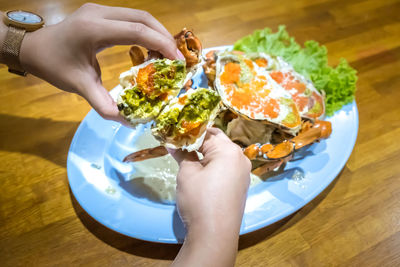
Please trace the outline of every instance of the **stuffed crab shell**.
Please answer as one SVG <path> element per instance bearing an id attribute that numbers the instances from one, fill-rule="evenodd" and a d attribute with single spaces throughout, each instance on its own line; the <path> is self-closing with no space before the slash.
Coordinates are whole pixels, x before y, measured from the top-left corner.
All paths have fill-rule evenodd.
<path id="1" fill-rule="evenodd" d="M 153 135 L 164 145 L 171 148 L 181 148 L 190 151 L 198 149 L 202 144 L 207 128 L 211 127 L 220 107 L 220 98 L 216 91 L 206 88 L 200 88 L 196 89 L 190 89 L 185 93 L 174 99 L 166 106 L 155 120 L 152 130 Z"/>
<path id="2" fill-rule="evenodd" d="M 117 102 L 120 113 L 133 125 L 140 123 L 145 123 L 151 121 L 160 113 L 162 109 L 169 101 L 177 96 L 187 79 L 185 61 L 164 59 L 152 59 L 132 68 L 120 75 L 120 83 L 123 88 L 123 90 L 118 97 Z"/>
<path id="3" fill-rule="evenodd" d="M 267 69 L 269 58 L 262 54 L 249 56 L 241 53 L 235 52 L 223 52 L 218 54 L 216 65 L 216 76 L 214 84 L 225 106 L 237 113 L 251 120 L 257 120 L 267 124 L 272 124 L 278 126 L 285 132 L 295 135 L 299 130 L 301 126 L 301 117 L 291 95 L 271 78 Z"/>
<path id="4" fill-rule="evenodd" d="M 267 67 L 270 77 L 288 92 L 292 97 L 302 117 L 314 120 L 315 119 L 322 119 L 325 113 L 325 106 L 324 97 L 314 86 L 311 81 L 307 80 L 306 78 L 295 71 L 292 66 L 279 57 L 270 57 L 271 59 Z"/>

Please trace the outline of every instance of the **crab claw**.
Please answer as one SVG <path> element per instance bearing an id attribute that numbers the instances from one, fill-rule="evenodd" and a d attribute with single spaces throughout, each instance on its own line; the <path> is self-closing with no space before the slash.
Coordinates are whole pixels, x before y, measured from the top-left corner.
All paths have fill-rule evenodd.
<path id="1" fill-rule="evenodd" d="M 285 141 L 279 144 L 278 144 L 265 154 L 268 159 L 282 159 L 292 155 L 295 149 L 294 144 L 290 141 Z"/>
<path id="2" fill-rule="evenodd" d="M 309 127 L 305 130 L 302 130 L 299 135 L 293 138 L 292 140 L 295 144 L 295 148 L 298 149 L 310 144 L 320 139 L 324 139 L 329 137 L 332 132 L 331 122 L 327 121 L 316 121 L 313 125 Z"/>
<path id="3" fill-rule="evenodd" d="M 314 124 L 313 128 L 320 128 L 321 130 L 320 138 L 327 138 L 331 135 L 332 131 L 332 127 L 331 122 L 327 121 L 323 121 L 317 120 Z"/>
<path id="4" fill-rule="evenodd" d="M 211 87 L 213 86 L 215 78 L 216 78 L 216 51 L 214 50 L 212 50 L 208 52 L 205 57 L 205 63 L 203 66 L 204 73 L 205 73 L 208 79 L 208 82 Z"/>
<path id="5" fill-rule="evenodd" d="M 252 172 L 254 175 L 261 176 L 266 173 L 271 171 L 281 166 L 281 165 L 291 159 L 289 158 L 282 160 L 277 160 L 268 162 L 252 170 Z"/>
<path id="6" fill-rule="evenodd" d="M 193 33 L 194 32 L 189 31 L 185 28 L 183 28 L 183 30 L 174 36 L 175 39 L 177 44 L 177 48 L 181 51 L 186 60 L 186 67 L 189 68 L 200 62 L 200 60 L 202 49 L 201 43 L 198 39 Z"/>

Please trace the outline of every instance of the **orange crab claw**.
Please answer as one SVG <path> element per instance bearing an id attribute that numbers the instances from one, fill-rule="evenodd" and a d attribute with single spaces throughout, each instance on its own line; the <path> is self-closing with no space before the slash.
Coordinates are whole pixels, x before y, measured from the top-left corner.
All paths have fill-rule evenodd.
<path id="1" fill-rule="evenodd" d="M 177 45 L 178 49 L 181 51 L 184 56 L 186 60 L 186 67 L 190 68 L 191 67 L 198 63 L 199 63 L 201 55 L 202 47 L 201 43 L 198 38 L 194 35 L 192 31 L 188 31 L 186 28 L 182 28 L 184 29 L 173 37 L 175 38 Z"/>
<path id="2" fill-rule="evenodd" d="M 303 147 L 311 144 L 321 139 L 324 139 L 329 137 L 332 131 L 331 123 L 327 121 L 320 121 L 318 120 L 313 123 L 309 121 L 304 121 L 300 133 L 295 137 L 291 139 L 275 145 L 269 144 L 264 144 L 260 146 L 259 144 L 254 144 L 250 145 L 244 149 L 244 154 L 251 160 L 257 159 L 263 161 L 273 161 L 277 160 L 284 159 L 292 155 L 297 150 Z"/>
<path id="3" fill-rule="evenodd" d="M 260 149 L 258 145 L 257 144 L 253 144 L 245 148 L 243 152 L 245 156 L 249 158 L 251 160 L 255 159 L 259 154 L 260 153 Z"/>
<path id="4" fill-rule="evenodd" d="M 275 161 L 271 161 L 264 164 L 259 167 L 252 170 L 252 173 L 258 176 L 260 176 L 277 168 L 283 164 L 287 160 L 277 160 Z"/>
<path id="5" fill-rule="evenodd" d="M 321 133 L 320 138 L 327 138 L 331 135 L 332 131 L 332 127 L 331 122 L 327 121 L 321 121 L 317 120 L 314 124 L 313 128 L 319 128 L 321 129 Z"/>
<path id="6" fill-rule="evenodd" d="M 329 137 L 332 131 L 331 123 L 328 121 L 316 121 L 311 127 L 307 127 L 306 131 L 303 129 L 298 136 L 294 137 L 292 140 L 295 144 L 295 149 L 298 149 L 310 144 L 320 139 L 324 139 Z"/>
<path id="7" fill-rule="evenodd" d="M 292 142 L 288 141 L 285 141 L 281 143 L 276 145 L 275 147 L 266 154 L 269 159 L 278 159 L 286 157 L 290 155 L 294 152 L 294 146 Z"/>
<path id="8" fill-rule="evenodd" d="M 274 147 L 272 144 L 265 144 L 261 146 L 260 149 L 263 154 L 266 154 L 271 151 Z"/>
<path id="9" fill-rule="evenodd" d="M 208 81 L 209 85 L 212 86 L 214 82 L 216 75 L 216 57 L 215 50 L 212 50 L 208 52 L 205 57 L 206 57 L 205 63 L 203 66 L 204 73 L 206 74 Z"/>
<path id="10" fill-rule="evenodd" d="M 188 31 L 185 27 L 183 30 L 174 36 L 177 46 L 184 56 L 186 61 L 186 67 L 189 68 L 200 62 L 201 55 L 202 51 L 202 47 L 201 43 L 198 38 L 194 35 L 192 31 Z M 145 53 L 145 49 L 139 46 L 135 45 L 130 48 L 129 53 L 133 66 L 137 66 L 150 59 L 163 58 L 163 57 L 159 52 L 155 51 L 148 51 L 147 59 Z"/>

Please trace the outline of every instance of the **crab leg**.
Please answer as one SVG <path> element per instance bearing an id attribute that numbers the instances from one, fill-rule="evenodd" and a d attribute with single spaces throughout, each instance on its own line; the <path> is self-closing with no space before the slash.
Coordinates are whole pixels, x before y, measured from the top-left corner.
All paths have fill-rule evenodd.
<path id="1" fill-rule="evenodd" d="M 201 43 L 195 35 L 190 31 L 189 31 L 185 28 L 183 28 L 183 30 L 174 36 L 174 40 L 175 39 L 177 44 L 177 48 L 181 51 L 184 56 L 186 60 L 186 67 L 189 68 L 199 63 L 201 55 L 202 47 Z"/>
<path id="2" fill-rule="evenodd" d="M 244 154 L 251 160 L 257 159 L 262 154 L 262 160 L 265 160 L 271 163 L 271 169 L 278 167 L 272 164 L 282 160 L 281 164 L 285 161 L 289 160 L 295 151 L 320 139 L 328 138 L 332 131 L 330 122 L 326 121 L 317 121 L 311 126 L 307 127 L 297 136 L 290 140 L 285 141 L 277 145 L 265 144 L 261 146 L 258 144 L 252 144 L 244 149 Z M 162 146 L 157 146 L 157 147 L 145 149 L 135 152 L 125 157 L 123 161 L 126 162 L 135 162 L 158 157 L 168 154 L 168 151 Z M 264 170 L 267 170 L 269 165 L 265 165 Z M 261 172 L 260 168 L 257 172 Z"/>
<path id="3" fill-rule="evenodd" d="M 316 121 L 313 125 L 306 122 L 302 130 L 299 135 L 290 140 L 288 140 L 276 145 L 267 144 L 261 145 L 257 144 L 253 144 L 249 146 L 244 149 L 244 153 L 250 160 L 259 159 L 268 161 L 272 160 L 283 159 L 293 154 L 295 150 L 297 150 L 305 146 L 313 143 L 321 139 L 329 137 L 332 131 L 331 127 L 331 123 L 327 121 Z M 258 157 L 262 156 L 262 158 Z"/>
<path id="4" fill-rule="evenodd" d="M 287 157 L 289 158 L 277 160 L 268 162 L 256 168 L 251 171 L 252 173 L 258 176 L 260 176 L 275 169 L 279 167 L 284 163 L 290 160 L 291 158 L 292 157 Z"/>
<path id="5" fill-rule="evenodd" d="M 186 61 L 186 67 L 190 68 L 196 64 L 199 63 L 201 55 L 202 48 L 201 43 L 195 35 L 190 31 L 185 28 L 183 30 L 174 36 L 177 46 L 184 56 Z M 148 60 L 155 58 L 161 58 L 163 57 L 159 52 L 155 51 L 148 51 L 146 59 L 145 53 L 145 49 L 140 47 L 136 45 L 132 45 L 129 52 L 133 67 L 139 65 Z"/>
<path id="6" fill-rule="evenodd" d="M 136 162 L 159 157 L 166 155 L 168 153 L 167 149 L 163 146 L 157 146 L 157 147 L 145 149 L 132 153 L 126 156 L 123 160 L 123 162 Z"/>

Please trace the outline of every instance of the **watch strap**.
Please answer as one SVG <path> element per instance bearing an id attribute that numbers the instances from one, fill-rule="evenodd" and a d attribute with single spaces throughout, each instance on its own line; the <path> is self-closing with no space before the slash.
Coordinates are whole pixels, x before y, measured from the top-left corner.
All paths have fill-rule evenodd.
<path id="1" fill-rule="evenodd" d="M 9 68 L 9 72 L 24 76 L 27 74 L 20 64 L 19 55 L 21 47 L 22 41 L 24 37 L 26 31 L 23 29 L 17 28 L 10 25 L 7 32 L 3 45 L 1 52 L 3 61 L 7 64 Z"/>

